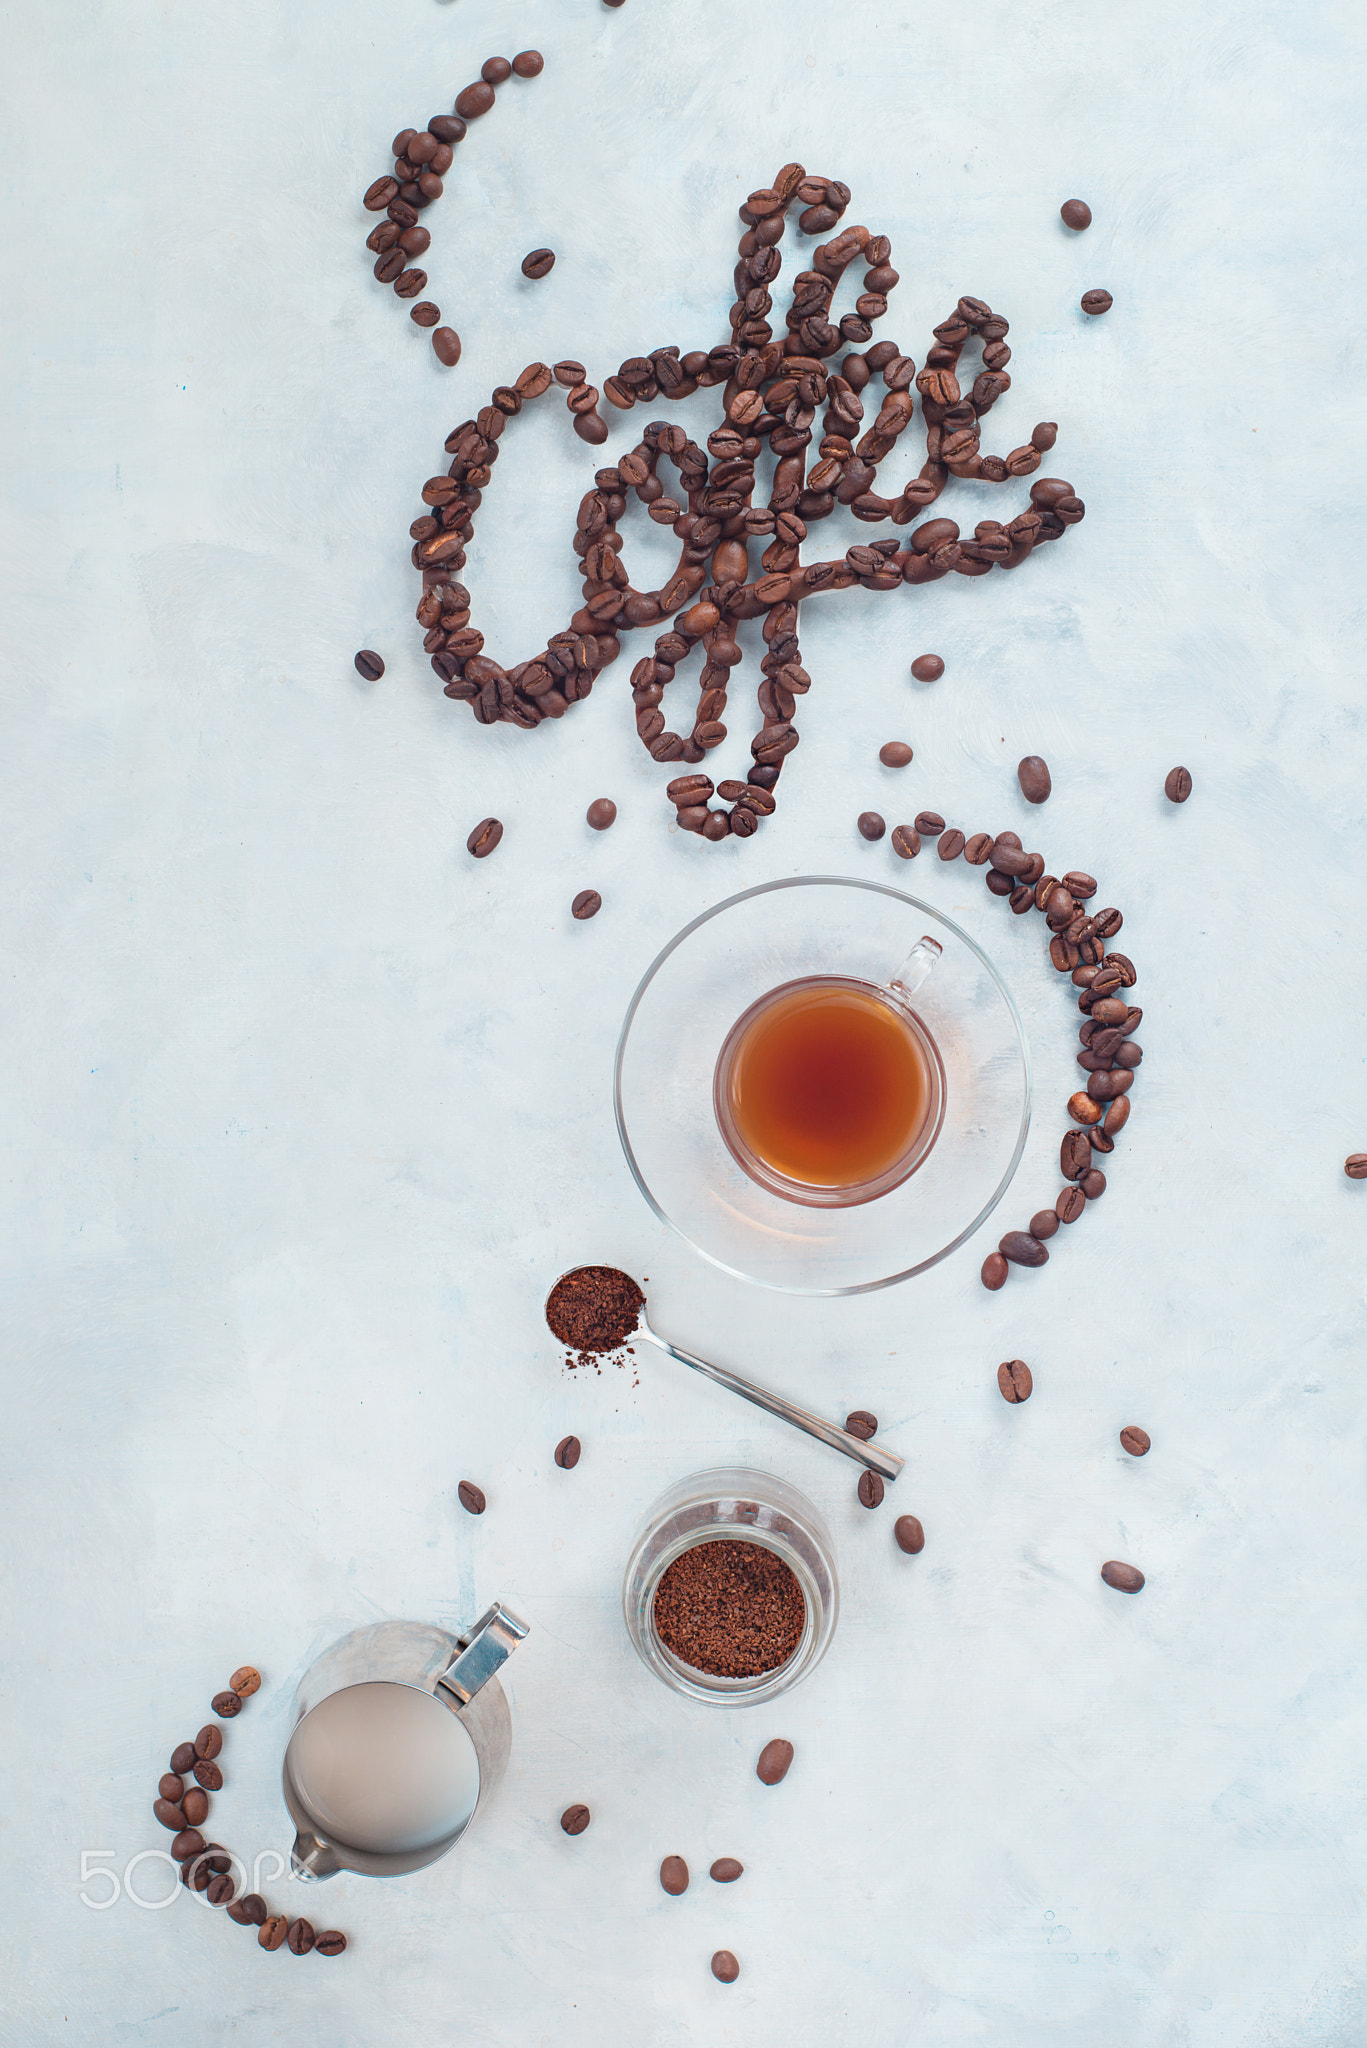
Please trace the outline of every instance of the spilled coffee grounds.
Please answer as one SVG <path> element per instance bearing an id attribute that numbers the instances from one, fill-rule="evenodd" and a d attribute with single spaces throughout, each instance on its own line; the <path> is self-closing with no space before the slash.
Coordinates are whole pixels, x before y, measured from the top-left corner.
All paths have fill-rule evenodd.
<path id="1" fill-rule="evenodd" d="M 603 1354 L 620 1351 L 636 1330 L 645 1298 L 637 1282 L 624 1272 L 608 1267 L 584 1266 L 564 1274 L 552 1290 L 546 1302 L 546 1318 L 553 1335 L 573 1354 L 567 1362 L 572 1365 L 588 1363 Z"/>
<path id="2" fill-rule="evenodd" d="M 746 1540 L 710 1539 L 683 1552 L 664 1572 L 653 1599 L 653 1624 L 660 1641 L 680 1660 L 713 1676 L 755 1677 L 786 1662 L 798 1646 L 806 1620 L 805 1598 L 791 1569 L 766 1547 Z"/>

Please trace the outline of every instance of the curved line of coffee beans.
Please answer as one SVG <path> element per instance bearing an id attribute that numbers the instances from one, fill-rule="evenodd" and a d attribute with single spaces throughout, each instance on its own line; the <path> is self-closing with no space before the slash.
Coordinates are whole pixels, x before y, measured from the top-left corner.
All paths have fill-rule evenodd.
<path id="1" fill-rule="evenodd" d="M 402 299 L 419 301 L 411 307 L 410 317 L 420 328 L 431 329 L 433 349 L 444 366 L 453 367 L 461 357 L 460 337 L 452 327 L 439 325 L 442 315 L 436 303 L 418 298 L 428 284 L 427 274 L 411 262 L 430 248 L 431 234 L 418 217 L 444 191 L 443 178 L 453 162 L 455 149 L 466 136 L 469 122 L 486 114 L 495 104 L 496 88 L 514 75 L 527 80 L 538 76 L 545 66 L 541 53 L 528 49 L 511 60 L 496 56 L 485 60 L 479 80 L 464 88 L 456 98 L 452 114 L 432 117 L 423 129 L 404 128 L 393 138 L 394 170 L 371 183 L 362 201 L 367 211 L 386 215 L 367 237 L 366 248 L 375 254 L 374 275 Z M 550 262 L 526 274 L 544 276 L 555 259 L 550 251 L 537 251 L 537 257 L 550 256 Z"/>
<path id="2" fill-rule="evenodd" d="M 1088 1079 L 1067 1103 L 1072 1125 L 1061 1142 L 1060 1165 L 1065 1184 L 1052 1208 L 1035 1213 L 1027 1230 L 1008 1231 L 981 1265 L 981 1283 L 993 1292 L 1005 1284 L 1012 1265 L 1031 1267 L 1049 1262 L 1048 1240 L 1106 1191 L 1106 1175 L 1095 1163 L 1095 1155 L 1109 1155 L 1131 1112 L 1130 1094 L 1143 1051 L 1132 1035 L 1144 1013 L 1126 999 L 1138 978 L 1129 956 L 1106 948 L 1124 924 L 1122 912 L 1111 906 L 1092 913 L 1086 907 L 1099 889 L 1094 876 L 1074 869 L 1059 877 L 1045 873 L 1043 855 L 1025 852 L 1017 834 L 979 832 L 967 837 L 936 813 L 924 810 L 911 827 L 899 826 L 892 835 L 893 848 L 903 859 L 915 858 L 925 838 L 937 836 L 937 854 L 946 863 L 962 856 L 970 865 L 986 867 L 985 885 L 1019 916 L 1032 909 L 1042 912 L 1049 930 L 1048 955 L 1056 972 L 1070 974 L 1084 1017 L 1077 1060 Z"/>
<path id="3" fill-rule="evenodd" d="M 422 488 L 427 511 L 409 528 L 424 589 L 417 613 L 429 655 L 449 697 L 469 702 L 478 721 L 531 728 L 566 711 L 620 653 L 620 632 L 673 620 L 631 676 L 638 734 L 655 761 L 696 765 L 727 736 L 722 714 L 731 669 L 741 661 L 736 622 L 763 615 L 766 646 L 758 697 L 762 720 L 746 782 L 723 782 L 716 790 L 731 811 L 711 809 L 712 778 L 687 774 L 668 785 L 681 825 L 710 839 L 750 835 L 775 806 L 773 791 L 785 758 L 798 744 L 794 705 L 812 680 L 802 666 L 796 625 L 803 599 L 857 584 L 878 591 L 1015 566 L 1084 517 L 1085 508 L 1065 479 L 1037 479 L 1029 508 L 1007 524 L 982 520 L 968 540 L 953 520 L 933 519 L 915 528 L 905 549 L 894 538 L 849 548 L 842 559 L 802 565 L 799 551 L 811 525 L 845 503 L 861 522 L 906 525 L 938 496 L 950 475 L 997 482 L 1034 473 L 1058 432 L 1050 422 L 1005 458 L 980 454 L 979 420 L 1009 387 L 1007 321 L 967 296 L 938 327 L 923 371 L 890 340 L 846 357 L 838 374 L 825 365 L 841 345 L 867 343 L 897 281 L 888 238 L 853 226 L 815 249 L 812 268 L 797 275 L 785 340 L 776 344 L 767 317 L 788 207 L 800 204 L 799 230 L 815 235 L 835 226 L 850 201 L 849 187 L 790 164 L 744 204 L 730 343 L 684 354 L 672 345 L 625 361 L 603 392 L 619 410 L 721 384 L 724 419 L 702 450 L 680 427 L 652 421 L 634 451 L 597 475 L 579 508 L 574 546 L 583 566 L 583 605 L 541 653 L 506 670 L 486 654 L 460 570 L 507 420 L 556 382 L 564 387 L 577 434 L 597 446 L 608 434 L 582 363 L 532 364 L 446 439 L 451 469 Z M 618 527 L 631 492 L 681 539 L 680 563 L 659 591 L 636 590 L 626 572 Z M 921 399 L 928 451 L 920 472 L 891 500 L 872 491 L 877 470 L 913 417 L 913 384 Z M 690 737 L 666 730 L 660 701 L 679 664 L 699 642 L 704 650 L 698 707 Z M 834 324 L 827 318 L 837 283 L 857 253 L 868 265 L 854 311 Z M 955 371 L 970 336 L 982 342 L 984 367 L 965 398 Z M 766 441 L 777 460 L 767 507 L 752 506 L 756 461 Z M 859 393 L 881 375 L 885 395 L 872 428 L 853 443 L 865 409 Z M 750 581 L 748 543 L 768 535 L 759 578 Z M 825 428 L 810 475 L 805 456 L 822 403 Z M 662 458 L 676 470 L 682 499 L 667 495 L 658 471 Z"/>
<path id="4" fill-rule="evenodd" d="M 188 1889 L 206 1896 L 211 1906 L 224 1906 L 233 1921 L 258 1928 L 258 1945 L 272 1951 L 286 1944 L 295 1955 L 316 1951 L 327 1956 L 339 1954 L 347 1947 L 347 1937 L 336 1929 L 317 1934 L 308 1920 L 270 1913 L 265 1901 L 255 1892 L 238 1897 L 231 1852 L 215 1842 L 206 1842 L 202 1829 L 210 1811 L 211 1795 L 222 1788 L 225 1778 L 218 1759 L 223 1749 L 223 1731 L 212 1722 L 202 1727 L 193 1741 L 180 1743 L 172 1752 L 152 1810 L 158 1822 L 173 1833 L 170 1855 L 181 1867 L 181 1883 Z M 213 1697 L 211 1711 L 221 1720 L 235 1719 L 245 1701 L 260 1689 L 261 1675 L 254 1667 L 244 1666 L 233 1673 L 228 1690 Z M 195 1783 L 187 1788 L 185 1779 L 193 1777 Z"/>

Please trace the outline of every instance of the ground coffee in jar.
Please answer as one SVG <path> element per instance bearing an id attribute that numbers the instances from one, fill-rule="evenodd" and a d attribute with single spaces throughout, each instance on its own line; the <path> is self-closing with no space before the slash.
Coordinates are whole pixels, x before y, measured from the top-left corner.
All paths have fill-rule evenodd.
<path id="1" fill-rule="evenodd" d="M 664 1572 L 654 1595 L 653 1622 L 658 1639 L 681 1661 L 714 1676 L 737 1678 L 757 1676 L 785 1664 L 802 1639 L 807 1605 L 795 1575 L 781 1559 L 759 1543 L 728 1538 L 707 1540 L 684 1551 Z"/>

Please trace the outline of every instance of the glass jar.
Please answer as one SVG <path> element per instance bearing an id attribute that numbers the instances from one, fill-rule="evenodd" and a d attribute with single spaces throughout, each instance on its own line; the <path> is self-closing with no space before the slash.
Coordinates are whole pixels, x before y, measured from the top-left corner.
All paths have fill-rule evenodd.
<path id="1" fill-rule="evenodd" d="M 820 1512 L 800 1491 L 776 1476 L 741 1468 L 719 1468 L 696 1473 L 677 1482 L 651 1507 L 638 1527 L 627 1564 L 623 1590 L 624 1615 L 630 1640 L 647 1667 L 674 1690 L 692 1699 L 711 1705 L 740 1706 L 764 1703 L 787 1691 L 817 1665 L 829 1645 L 837 1620 L 839 1595 L 832 1538 Z M 805 1621 L 799 1644 L 783 1664 L 749 1678 L 715 1676 L 683 1662 L 659 1638 L 653 1620 L 654 1597 L 664 1572 L 685 1550 L 717 1540 L 750 1541 L 772 1552 L 794 1573 L 805 1600 Z"/>

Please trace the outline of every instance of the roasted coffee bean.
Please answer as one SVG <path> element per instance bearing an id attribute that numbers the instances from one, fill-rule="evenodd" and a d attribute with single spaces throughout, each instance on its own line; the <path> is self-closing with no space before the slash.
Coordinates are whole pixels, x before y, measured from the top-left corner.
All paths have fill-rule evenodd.
<path id="1" fill-rule="evenodd" d="M 736 1858 L 725 1857 L 714 1861 L 710 1867 L 709 1876 L 718 1883 L 733 1883 L 743 1874 L 744 1865 Z"/>
<path id="2" fill-rule="evenodd" d="M 404 269 L 393 283 L 393 289 L 396 295 L 407 300 L 417 299 L 419 294 L 425 289 L 428 281 L 426 272 L 418 268 Z"/>
<path id="3" fill-rule="evenodd" d="M 1105 1175 L 1100 1169 L 1093 1167 L 1080 1176 L 1077 1184 L 1085 1199 L 1090 1200 L 1098 1199 L 1105 1191 L 1107 1183 Z"/>
<path id="4" fill-rule="evenodd" d="M 261 1675 L 254 1667 L 244 1666 L 238 1668 L 232 1675 L 229 1682 L 231 1688 L 239 1697 L 244 1699 L 255 1695 L 261 1685 Z"/>
<path id="5" fill-rule="evenodd" d="M 447 367 L 453 367 L 458 363 L 461 352 L 460 338 L 454 329 L 446 326 L 437 326 L 432 331 L 432 346 L 439 360 Z"/>
<path id="6" fill-rule="evenodd" d="M 440 142 L 452 148 L 463 140 L 467 132 L 466 123 L 457 115 L 449 114 L 430 118 L 426 125 L 429 132 L 438 138 Z"/>
<path id="7" fill-rule="evenodd" d="M 934 682 L 943 675 L 945 667 L 943 659 L 937 655 L 929 654 L 917 657 L 911 664 L 911 674 L 918 682 Z"/>
<path id="8" fill-rule="evenodd" d="M 597 831 L 603 831 L 611 827 L 617 817 L 617 807 L 610 798 L 598 798 L 591 803 L 586 813 L 586 820 L 590 827 Z"/>
<path id="9" fill-rule="evenodd" d="M 307 1919 L 300 1917 L 291 1922 L 288 1928 L 287 1939 L 290 1951 L 298 1956 L 309 1953 L 314 1946 L 316 1937 L 314 1928 Z"/>
<path id="10" fill-rule="evenodd" d="M 857 1437 L 862 1441 L 869 1441 L 876 1435 L 878 1426 L 877 1417 L 869 1411 L 863 1410 L 850 1411 L 845 1420 L 845 1428 L 848 1433 Z"/>
<path id="11" fill-rule="evenodd" d="M 965 834 L 956 828 L 949 828 L 942 834 L 937 844 L 937 855 L 942 862 L 949 862 L 959 857 L 964 851 L 966 844 Z"/>
<path id="12" fill-rule="evenodd" d="M 688 1888 L 690 1876 L 686 1861 L 679 1855 L 668 1855 L 662 1861 L 659 1872 L 659 1880 L 662 1888 L 669 1896 L 682 1896 Z"/>
<path id="13" fill-rule="evenodd" d="M 794 1758 L 794 1748 L 791 1742 L 783 1738 L 774 1738 L 766 1744 L 761 1752 L 756 1768 L 756 1774 L 764 1784 L 772 1786 L 780 1782 L 786 1775 Z"/>
<path id="14" fill-rule="evenodd" d="M 554 266 L 556 259 L 554 250 L 543 247 L 530 252 L 522 259 L 521 268 L 523 275 L 530 279 L 537 280 L 547 275 Z"/>
<path id="15" fill-rule="evenodd" d="M 879 813 L 867 811 L 859 815 L 857 822 L 859 832 L 865 840 L 875 842 L 881 839 L 886 831 L 885 821 Z"/>
<path id="16" fill-rule="evenodd" d="M 506 59 L 500 56 L 495 56 L 486 60 L 481 67 L 481 77 L 485 82 L 496 86 L 506 82 L 512 72 L 512 64 Z"/>
<path id="17" fill-rule="evenodd" d="M 1018 1404 L 1029 1399 L 1033 1389 L 1033 1379 L 1028 1365 L 1022 1360 L 1016 1359 L 999 1364 L 997 1376 L 1000 1392 L 1007 1403 Z"/>
<path id="18" fill-rule="evenodd" d="M 1129 1006 L 1118 998 L 1107 995 L 1091 1004 L 1091 1016 L 1101 1025 L 1125 1025 L 1129 1016 Z M 1094 991 L 1104 979 L 1104 974 L 1098 977 L 1098 983 L 1093 984 Z"/>
<path id="19" fill-rule="evenodd" d="M 373 268 L 373 273 L 378 281 L 389 284 L 402 275 L 405 268 L 405 260 L 403 252 L 396 246 L 380 254 Z"/>
<path id="20" fill-rule="evenodd" d="M 170 1771 L 182 1777 L 192 1771 L 197 1757 L 197 1752 L 194 1743 L 185 1742 L 176 1746 L 170 1757 Z"/>
<path id="21" fill-rule="evenodd" d="M 554 1454 L 555 1463 L 562 1469 L 573 1469 L 579 1461 L 582 1448 L 580 1441 L 575 1435 L 569 1435 L 560 1441 L 556 1447 Z"/>
<path id="22" fill-rule="evenodd" d="M 159 1781 L 158 1795 L 161 1800 L 174 1803 L 179 1801 L 185 1788 L 183 1776 L 176 1773 L 169 1772 L 164 1774 Z"/>
<path id="23" fill-rule="evenodd" d="M 1348 1156 L 1344 1163 L 1344 1171 L 1347 1177 L 1356 1180 L 1367 1179 L 1367 1153 L 1355 1153 Z"/>
<path id="24" fill-rule="evenodd" d="M 732 1952 L 723 1949 L 715 1952 L 711 1960 L 712 1973 L 720 1982 L 731 1983 L 737 1980 L 740 1973 L 739 1963 Z"/>
<path id="25" fill-rule="evenodd" d="M 1096 316 L 1103 314 L 1109 310 L 1113 303 L 1112 295 L 1104 289 L 1093 289 L 1084 293 L 1080 302 L 1081 308 L 1087 315 Z"/>
<path id="26" fill-rule="evenodd" d="M 1104 1154 L 1108 1154 L 1114 1151 L 1114 1139 L 1104 1130 L 1104 1126 L 1099 1124 L 1088 1128 L 1087 1134 L 1089 1142 L 1095 1151 Z"/>
<path id="27" fill-rule="evenodd" d="M 431 237 L 427 229 L 419 225 L 405 230 L 398 238 L 398 245 L 410 259 L 418 257 L 426 253 L 430 247 Z M 401 292 L 400 295 L 411 298 L 417 295 L 412 292 Z"/>
<path id="28" fill-rule="evenodd" d="M 991 834 L 980 832 L 972 835 L 965 841 L 964 856 L 969 865 L 980 866 L 986 864 L 990 857 L 993 842 Z"/>
<path id="29" fill-rule="evenodd" d="M 1091 1150 L 1084 1131 L 1070 1130 L 1061 1142 L 1060 1155 L 1060 1168 L 1065 1179 L 1074 1180 L 1090 1166 Z"/>
<path id="30" fill-rule="evenodd" d="M 391 176 L 385 176 L 376 180 L 368 189 L 363 198 L 363 204 L 367 211 L 382 212 L 397 197 L 399 190 L 398 181 Z"/>
<path id="31" fill-rule="evenodd" d="M 880 762 L 885 766 L 892 768 L 903 768 L 910 764 L 913 758 L 913 749 L 908 743 L 900 741 L 891 741 L 884 744 L 879 751 Z"/>
<path id="32" fill-rule="evenodd" d="M 695 774 L 676 778 L 667 785 L 666 794 L 671 802 L 678 807 L 694 807 L 705 804 L 714 792 L 713 780 L 705 775 Z"/>
<path id="33" fill-rule="evenodd" d="M 1119 1440 L 1122 1446 L 1131 1456 L 1140 1457 L 1145 1456 L 1151 1447 L 1151 1438 L 1145 1430 L 1135 1424 L 1122 1428 L 1119 1434 Z"/>
<path id="34" fill-rule="evenodd" d="M 265 1902 L 259 1894 L 248 1893 L 228 1906 L 228 1917 L 239 1924 L 261 1926 L 267 1918 L 267 1908 Z"/>
<path id="35" fill-rule="evenodd" d="M 1142 1047 L 1135 1041 L 1126 1038 L 1116 1049 L 1114 1055 L 1114 1065 L 1122 1070 L 1135 1071 L 1142 1062 Z"/>
<path id="36" fill-rule="evenodd" d="M 201 1788 L 210 1793 L 221 1789 L 224 1781 L 222 1770 L 218 1763 L 210 1759 L 197 1759 L 193 1767 L 193 1775 Z"/>
<path id="37" fill-rule="evenodd" d="M 544 68 L 544 59 L 540 52 L 534 49 L 529 49 L 516 55 L 512 61 L 512 71 L 519 77 L 528 79 L 538 76 Z"/>
<path id="38" fill-rule="evenodd" d="M 153 1808 L 154 1816 L 161 1825 L 174 1833 L 178 1834 L 185 1829 L 188 1823 L 188 1818 L 178 1800 L 173 1800 L 161 1795 L 154 1803 Z"/>
<path id="39" fill-rule="evenodd" d="M 379 680 L 385 673 L 385 665 L 383 659 L 374 650 L 364 649 L 357 652 L 354 658 L 354 665 L 357 672 L 367 681 Z"/>
<path id="40" fill-rule="evenodd" d="M 217 1907 L 230 1905 L 236 1893 L 236 1882 L 230 1874 L 217 1874 L 211 1878 L 205 1894 L 210 1905 Z"/>
<path id="41" fill-rule="evenodd" d="M 499 845 L 503 835 L 503 824 L 496 818 L 491 817 L 484 820 L 471 831 L 466 843 L 468 852 L 477 859 L 485 858 Z"/>
<path id="42" fill-rule="evenodd" d="M 1041 804 L 1047 800 L 1051 792 L 1051 779 L 1048 767 L 1041 756 L 1026 756 L 1019 762 L 1017 772 L 1020 787 L 1027 800 L 1034 805 Z"/>
<path id="43" fill-rule="evenodd" d="M 268 1916 L 260 1925 L 257 1938 L 260 1946 L 269 1951 L 275 1951 L 283 1946 L 287 1937 L 288 1923 L 284 1915 L 274 1914 Z"/>
<path id="44" fill-rule="evenodd" d="M 880 1506 L 884 1497 L 885 1485 L 881 1475 L 866 1469 L 861 1475 L 857 1485 L 857 1496 L 861 1504 L 868 1510 Z"/>
<path id="45" fill-rule="evenodd" d="M 186 1827 L 173 1837 L 170 1852 L 175 1861 L 183 1863 L 201 1855 L 206 1846 L 204 1837 L 198 1829 Z"/>
<path id="46" fill-rule="evenodd" d="M 482 117 L 494 106 L 496 96 L 493 86 L 482 80 L 465 87 L 455 99 L 455 112 L 467 122 Z"/>
<path id="47" fill-rule="evenodd" d="M 583 1803 L 569 1805 L 560 1815 L 560 1826 L 567 1835 L 576 1836 L 585 1831 L 590 1824 L 591 1816 L 589 1808 Z"/>
<path id="48" fill-rule="evenodd" d="M 328 1957 L 341 1954 L 347 1948 L 347 1937 L 340 1930 L 327 1930 L 316 1937 L 315 1952 Z"/>
<path id="49" fill-rule="evenodd" d="M 914 828 L 900 824 L 892 833 L 892 848 L 902 859 L 910 859 L 916 857 L 921 849 L 921 839 L 919 834 Z"/>
<path id="50" fill-rule="evenodd" d="M 923 1527 L 919 1519 L 913 1515 L 903 1515 L 896 1520 L 893 1533 L 898 1546 L 906 1555 L 918 1555 L 924 1547 L 925 1540 Z"/>
<path id="51" fill-rule="evenodd" d="M 1008 1261 L 998 1252 L 993 1252 L 986 1257 L 981 1268 L 980 1278 L 984 1287 L 991 1291 L 997 1291 L 1005 1284 L 1009 1273 Z"/>
<path id="52" fill-rule="evenodd" d="M 1189 771 L 1184 767 L 1179 766 L 1169 771 L 1164 784 L 1164 793 L 1168 800 L 1175 804 L 1184 803 L 1190 795 L 1192 787 L 1192 779 Z"/>
<path id="53" fill-rule="evenodd" d="M 1073 1184 L 1061 1191 L 1055 1203 L 1055 1212 L 1061 1224 L 1071 1224 L 1081 1216 L 1086 1206 L 1086 1199 L 1078 1185 Z M 1090 1146 L 1087 1153 L 1090 1159 Z"/>
<path id="54" fill-rule="evenodd" d="M 1029 1226 L 1029 1233 L 1042 1241 L 1052 1238 L 1059 1229 L 1059 1218 L 1053 1209 L 1046 1209 L 1038 1212 L 1032 1217 Z"/>
<path id="55" fill-rule="evenodd" d="M 595 916 L 601 907 L 602 901 L 600 893 L 595 890 L 588 889 L 580 892 L 574 897 L 571 908 L 573 918 L 578 921 L 584 921 Z"/>
<path id="56" fill-rule="evenodd" d="M 925 809 L 915 817 L 915 828 L 924 838 L 937 837 L 945 830 L 945 820 L 939 813 Z"/>
<path id="57" fill-rule="evenodd" d="M 211 1842 L 207 1844 L 203 1859 L 209 1872 L 213 1874 L 225 1874 L 231 1870 L 232 1859 L 229 1853 L 222 1845 Z"/>
<path id="58" fill-rule="evenodd" d="M 199 1894 L 205 1893 L 213 1878 L 213 1874 L 209 1869 L 203 1857 L 198 1856 L 184 1861 L 181 1870 L 181 1884 Z"/>
<path id="59" fill-rule="evenodd" d="M 1027 1232 L 1013 1231 L 1005 1234 L 999 1242 L 999 1250 L 1004 1258 L 1012 1263 L 1032 1267 L 1040 1266 L 1048 1261 L 1049 1255 L 1047 1247 Z"/>
<path id="60" fill-rule="evenodd" d="M 1090 226 L 1092 218 L 1090 207 L 1083 200 L 1071 199 L 1064 202 L 1060 209 L 1061 218 L 1066 226 L 1077 232 L 1083 231 Z"/>
<path id="61" fill-rule="evenodd" d="M 1136 1593 L 1143 1588 L 1145 1581 L 1143 1573 L 1133 1566 L 1119 1561 L 1109 1561 L 1101 1567 L 1101 1577 L 1106 1584 L 1114 1589 L 1130 1594 Z"/>
<path id="62" fill-rule="evenodd" d="M 1087 901 L 1096 894 L 1098 885 L 1095 878 L 1083 871 L 1070 870 L 1062 878 L 1062 885 L 1077 902 Z"/>
<path id="63" fill-rule="evenodd" d="M 199 1731 L 194 1743 L 195 1756 L 200 1759 L 213 1760 L 221 1753 L 223 1742 L 222 1730 L 212 1724 L 207 1724 Z"/>
<path id="64" fill-rule="evenodd" d="M 228 1719 L 236 1717 L 241 1712 L 242 1702 L 236 1692 L 226 1691 L 212 1697 L 211 1710 L 222 1719 Z"/>
<path id="65" fill-rule="evenodd" d="M 1058 430 L 1056 423 L 1043 422 L 1036 425 L 1031 434 L 1031 445 L 1041 453 L 1049 452 L 1056 443 Z"/>
<path id="66" fill-rule="evenodd" d="M 1070 1097 L 1067 1107 L 1068 1114 L 1076 1123 L 1086 1126 L 1100 1122 L 1103 1112 L 1102 1106 L 1084 1092 L 1080 1091 Z"/>
<path id="67" fill-rule="evenodd" d="M 468 1480 L 461 1480 L 458 1484 L 458 1498 L 463 1508 L 472 1515 L 482 1515 L 485 1511 L 487 1503 L 485 1494 L 479 1486 Z"/>
<path id="68" fill-rule="evenodd" d="M 195 1786 L 185 1793 L 182 1801 L 183 1825 L 199 1827 L 206 1820 L 209 1812 L 210 1802 L 207 1792 L 199 1786 Z"/>
<path id="69" fill-rule="evenodd" d="M 440 309 L 432 301 L 421 301 L 410 309 L 410 319 L 421 328 L 435 327 L 440 320 Z"/>

